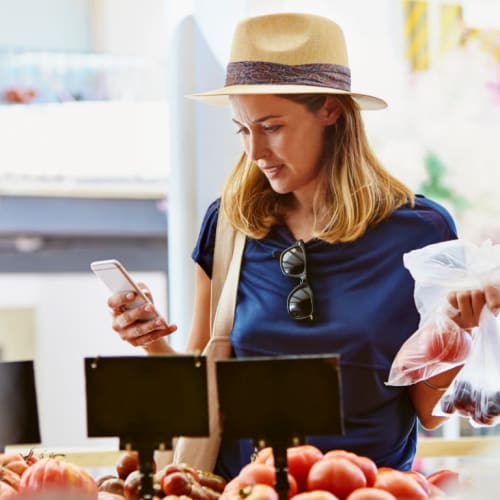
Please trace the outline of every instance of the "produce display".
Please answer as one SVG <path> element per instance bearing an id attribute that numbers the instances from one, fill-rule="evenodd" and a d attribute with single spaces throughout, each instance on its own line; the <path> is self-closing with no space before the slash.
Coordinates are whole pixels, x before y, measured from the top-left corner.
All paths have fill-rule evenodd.
<path id="1" fill-rule="evenodd" d="M 458 474 L 450 470 L 439 470 L 427 476 L 415 471 L 404 472 L 386 467 L 377 467 L 371 459 L 343 450 L 334 450 L 324 453 L 310 444 L 288 448 L 287 453 L 288 481 L 289 485 L 288 498 L 295 500 L 427 500 L 449 499 L 463 488 Z M 113 473 L 94 478 L 82 468 L 59 457 L 37 457 L 32 454 L 8 453 L 0 454 L 0 499 L 22 499 L 129 500 L 139 500 L 141 496 L 141 476 L 137 452 L 125 451 L 120 454 Z M 159 470 L 154 469 L 154 498 L 170 500 L 278 500 L 278 494 L 274 487 L 276 476 L 272 448 L 264 448 L 257 453 L 253 460 L 242 468 L 238 476 L 227 483 L 218 475 L 197 469 L 187 464 L 171 464 Z M 52 492 L 56 496 L 44 496 Z"/>

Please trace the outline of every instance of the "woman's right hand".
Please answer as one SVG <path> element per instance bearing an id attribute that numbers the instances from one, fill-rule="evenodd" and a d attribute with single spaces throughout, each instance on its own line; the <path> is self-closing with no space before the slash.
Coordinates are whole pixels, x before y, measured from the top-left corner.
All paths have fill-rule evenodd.
<path id="1" fill-rule="evenodd" d="M 108 304 L 113 318 L 112 327 L 120 336 L 124 340 L 133 346 L 139 346 L 146 349 L 154 342 L 172 333 L 177 330 L 177 326 L 173 324 L 169 325 L 163 317 L 159 316 L 150 319 L 151 315 L 154 311 L 152 304 L 143 304 L 127 310 L 127 306 L 135 300 L 137 294 L 131 291 L 111 295 L 108 300 Z M 148 289 L 142 284 L 140 284 L 142 290 L 151 301 L 151 295 Z"/>

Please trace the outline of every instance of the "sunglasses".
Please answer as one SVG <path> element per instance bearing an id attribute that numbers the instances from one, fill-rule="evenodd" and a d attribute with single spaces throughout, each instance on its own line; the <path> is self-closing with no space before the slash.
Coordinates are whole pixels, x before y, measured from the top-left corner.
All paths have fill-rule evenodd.
<path id="1" fill-rule="evenodd" d="M 307 278 L 307 262 L 305 245 L 302 239 L 298 241 L 280 253 L 280 265 L 282 273 L 286 276 L 300 279 L 300 283 L 289 293 L 287 300 L 287 308 L 289 316 L 295 320 L 314 320 L 315 318 L 313 293 Z"/>

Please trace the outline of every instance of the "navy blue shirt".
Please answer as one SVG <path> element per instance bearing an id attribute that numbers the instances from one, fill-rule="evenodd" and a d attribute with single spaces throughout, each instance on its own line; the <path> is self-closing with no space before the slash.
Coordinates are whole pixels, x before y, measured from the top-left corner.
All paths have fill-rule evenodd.
<path id="1" fill-rule="evenodd" d="M 385 385 L 393 358 L 406 339 L 418 328 L 419 316 L 413 299 L 414 281 L 403 263 L 403 254 L 412 250 L 457 237 L 455 225 L 449 213 L 440 205 L 422 196 L 417 196 L 415 207 L 406 206 L 399 209 L 381 223 L 368 229 L 363 236 L 353 242 L 332 244 L 316 239 L 306 242 L 308 280 L 313 291 L 317 319 L 313 322 L 292 320 L 287 313 L 286 303 L 288 294 L 298 283 L 298 279 L 284 276 L 275 255 L 294 243 L 295 239 L 285 225 L 276 225 L 264 239 L 247 239 L 243 257 L 231 340 L 236 357 L 340 353 L 341 376 L 345 434 L 341 436 L 321 437 L 309 436 L 307 442 L 316 446 L 324 452 L 337 448 L 368 456 L 378 465 L 407 470 L 411 468 L 416 448 L 417 429 L 415 412 L 406 387 L 390 387 Z M 215 200 L 207 210 L 192 257 L 211 278 L 216 226 L 220 200 Z M 227 478 L 235 477 L 243 465 L 249 462 L 252 451 L 251 442 L 223 440 L 215 472 Z"/>

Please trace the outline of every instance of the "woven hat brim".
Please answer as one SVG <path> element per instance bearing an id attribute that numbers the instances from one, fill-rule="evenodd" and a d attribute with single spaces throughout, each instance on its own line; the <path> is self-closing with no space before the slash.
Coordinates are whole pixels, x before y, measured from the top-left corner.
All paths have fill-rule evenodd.
<path id="1" fill-rule="evenodd" d="M 233 85 L 207 92 L 189 94 L 186 97 L 211 104 L 219 104 L 223 105 L 229 103 L 229 96 L 234 95 L 251 95 L 274 94 L 329 94 L 350 95 L 357 103 L 361 109 L 368 110 L 375 110 L 387 108 L 387 103 L 382 99 L 371 95 L 354 92 L 345 91 L 326 87 L 316 87 L 308 85 L 284 85 L 260 84 L 258 85 Z"/>

